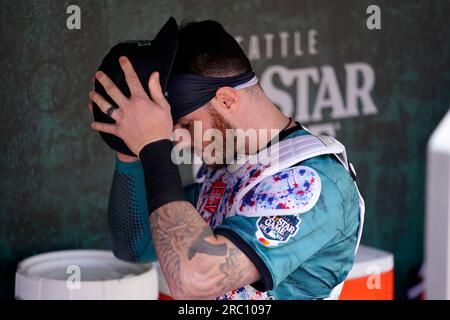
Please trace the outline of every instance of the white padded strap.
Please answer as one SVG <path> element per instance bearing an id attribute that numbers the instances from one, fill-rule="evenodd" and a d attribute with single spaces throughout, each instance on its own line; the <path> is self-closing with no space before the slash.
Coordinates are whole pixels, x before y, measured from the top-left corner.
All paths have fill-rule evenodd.
<path id="1" fill-rule="evenodd" d="M 243 214 L 240 210 L 238 205 L 242 199 L 249 191 L 263 180 L 302 161 L 318 156 L 326 154 L 338 154 L 345 153 L 345 148 L 342 144 L 332 137 L 322 136 L 304 135 L 285 140 L 264 150 L 248 159 L 248 162 L 255 161 L 268 165 L 262 172 L 260 176 L 238 192 L 235 198 L 234 204 L 231 212 L 238 214 Z M 274 212 L 269 213 L 265 212 L 246 212 L 244 216 L 254 217 L 274 215 Z M 298 210 L 292 209 L 284 209 L 282 210 L 277 210 L 276 215 L 289 215 L 298 213 Z M 344 167 L 348 170 L 348 165 Z"/>

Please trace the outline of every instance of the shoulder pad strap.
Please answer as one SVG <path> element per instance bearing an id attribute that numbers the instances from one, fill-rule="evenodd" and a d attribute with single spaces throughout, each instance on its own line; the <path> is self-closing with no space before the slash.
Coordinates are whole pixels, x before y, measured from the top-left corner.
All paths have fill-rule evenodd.
<path id="1" fill-rule="evenodd" d="M 334 154 L 348 172 L 349 168 L 345 151 L 345 147 L 333 137 L 325 136 L 304 135 L 284 140 L 272 146 L 249 158 L 248 162 L 254 160 L 253 157 L 257 157 L 257 161 L 268 165 L 261 175 L 245 187 L 236 195 L 232 210 L 234 213 L 249 216 L 239 210 L 239 205 L 242 199 L 249 191 L 263 180 L 288 168 L 298 163 L 314 157 L 326 154 Z M 291 210 L 277 210 L 277 215 L 285 215 L 292 214 Z M 265 212 L 254 212 L 250 216 L 265 216 L 270 213 Z"/>

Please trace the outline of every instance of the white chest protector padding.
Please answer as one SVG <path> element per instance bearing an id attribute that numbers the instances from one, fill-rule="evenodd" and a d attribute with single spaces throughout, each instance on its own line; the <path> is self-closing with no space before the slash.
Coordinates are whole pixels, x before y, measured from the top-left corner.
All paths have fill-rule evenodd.
<path id="1" fill-rule="evenodd" d="M 306 207 L 308 210 L 303 210 L 304 208 L 297 207 L 291 208 L 274 208 L 270 210 L 265 210 L 243 211 L 240 205 L 242 198 L 251 190 L 266 179 L 291 167 L 300 162 L 320 155 L 329 154 L 342 154 L 343 160 L 346 164 L 345 147 L 335 139 L 331 137 L 318 137 L 311 135 L 299 136 L 281 141 L 280 143 L 276 144 L 254 156 L 248 159 L 249 162 L 253 161 L 264 164 L 268 164 L 261 173 L 260 176 L 248 184 L 235 195 L 235 199 L 234 206 L 231 210 L 232 214 L 243 215 L 250 217 L 254 217 L 278 215 L 291 215 L 306 212 L 311 208 Z M 345 164 L 346 171 L 349 165 Z"/>

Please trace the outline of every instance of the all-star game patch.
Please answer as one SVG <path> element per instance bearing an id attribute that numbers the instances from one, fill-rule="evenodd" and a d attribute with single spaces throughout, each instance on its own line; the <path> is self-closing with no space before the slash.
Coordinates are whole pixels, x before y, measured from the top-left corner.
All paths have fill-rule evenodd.
<path id="1" fill-rule="evenodd" d="M 259 242 L 265 246 L 269 247 L 273 247 L 286 242 L 295 235 L 298 231 L 301 220 L 297 215 L 284 215 L 280 216 L 269 216 L 271 217 L 264 216 L 259 218 L 256 223 L 257 225 L 257 230 L 255 234 Z"/>

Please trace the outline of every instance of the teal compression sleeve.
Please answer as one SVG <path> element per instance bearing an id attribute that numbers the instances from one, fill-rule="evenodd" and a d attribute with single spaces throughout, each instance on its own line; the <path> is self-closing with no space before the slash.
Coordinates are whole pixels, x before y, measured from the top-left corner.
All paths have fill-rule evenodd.
<path id="1" fill-rule="evenodd" d="M 122 162 L 117 159 L 109 200 L 108 209 L 108 225 L 112 243 L 113 251 L 116 257 L 122 260 L 141 263 L 151 262 L 156 260 L 156 254 L 152 243 L 152 239 L 149 222 L 144 176 L 140 161 L 129 163 Z"/>

